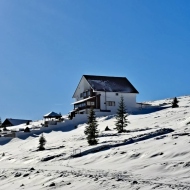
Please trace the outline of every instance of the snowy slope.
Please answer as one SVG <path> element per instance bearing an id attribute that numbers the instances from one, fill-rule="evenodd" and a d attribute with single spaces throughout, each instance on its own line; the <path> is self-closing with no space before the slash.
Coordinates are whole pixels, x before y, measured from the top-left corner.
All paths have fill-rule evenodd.
<path id="1" fill-rule="evenodd" d="M 88 146 L 84 134 L 85 124 L 79 125 L 77 129 L 66 132 L 53 132 L 44 134 L 47 141 L 46 150 L 41 152 L 37 151 L 38 141 L 38 137 L 30 137 L 24 140 L 16 138 L 4 145 L 0 146 L 0 189 L 65 189 L 82 190 L 87 189 L 91 190 L 102 189 L 140 189 L 144 190 L 155 189 L 190 189 L 190 96 L 179 97 L 179 108 L 167 108 L 160 111 L 145 114 L 133 115 L 128 116 L 130 123 L 127 128 L 128 133 L 118 134 L 115 129 L 115 118 L 112 116 L 98 118 L 99 129 L 100 131 L 99 144 L 96 146 Z M 167 99 L 146 103 L 170 105 L 172 99 Z M 72 152 L 81 152 L 81 156 L 77 157 L 71 158 Z M 112 131 L 103 131 L 107 125 Z M 5 152 L 5 156 L 1 155 Z"/>

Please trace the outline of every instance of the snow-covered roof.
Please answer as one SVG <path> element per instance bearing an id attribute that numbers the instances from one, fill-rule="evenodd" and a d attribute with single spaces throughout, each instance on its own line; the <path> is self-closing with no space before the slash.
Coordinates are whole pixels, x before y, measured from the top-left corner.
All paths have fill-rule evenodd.
<path id="1" fill-rule="evenodd" d="M 46 118 L 50 118 L 53 117 L 51 118 L 56 117 L 61 117 L 61 115 L 57 113 L 53 112 L 51 112 L 49 113 L 44 115 L 43 117 Z"/>
<path id="2" fill-rule="evenodd" d="M 14 126 L 18 125 L 32 121 L 30 120 L 16 119 L 9 118 L 5 119 L 5 120 L 2 124 L 3 127 L 4 123 L 10 122 L 8 123 L 10 123 Z"/>
<path id="3" fill-rule="evenodd" d="M 129 81 L 126 77 L 121 77 L 103 76 L 85 75 L 83 75 L 93 89 L 94 91 L 98 91 L 115 92 L 133 93 L 139 93 L 135 88 Z"/>
<path id="4" fill-rule="evenodd" d="M 72 104 L 76 104 L 84 102 L 93 98 L 95 98 L 95 96 L 91 97 L 89 97 L 85 99 L 80 100 L 72 103 Z"/>

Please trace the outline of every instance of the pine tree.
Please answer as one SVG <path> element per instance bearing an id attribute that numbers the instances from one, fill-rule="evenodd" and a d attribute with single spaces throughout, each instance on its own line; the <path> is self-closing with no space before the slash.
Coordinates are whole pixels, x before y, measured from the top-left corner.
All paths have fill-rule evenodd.
<path id="1" fill-rule="evenodd" d="M 125 127 L 128 125 L 129 121 L 127 119 L 128 113 L 127 115 L 126 108 L 124 101 L 124 99 L 121 95 L 121 98 L 118 109 L 116 115 L 116 121 L 117 119 L 116 124 L 116 128 L 118 132 L 119 133 L 123 132 Z"/>
<path id="2" fill-rule="evenodd" d="M 172 108 L 174 108 L 179 107 L 178 102 L 179 102 L 176 97 L 175 97 L 172 102 Z"/>
<path id="3" fill-rule="evenodd" d="M 45 147 L 44 147 L 46 143 L 46 140 L 44 136 L 43 137 L 43 133 L 40 137 L 39 141 L 39 145 L 38 148 L 40 151 L 45 150 Z"/>
<path id="4" fill-rule="evenodd" d="M 95 113 L 93 109 L 94 108 L 91 108 L 88 118 L 88 125 L 87 125 L 85 130 L 84 132 L 87 137 L 86 138 L 88 142 L 89 145 L 96 145 L 98 141 L 97 142 L 98 132 L 97 127 L 98 125 L 96 119 Z"/>

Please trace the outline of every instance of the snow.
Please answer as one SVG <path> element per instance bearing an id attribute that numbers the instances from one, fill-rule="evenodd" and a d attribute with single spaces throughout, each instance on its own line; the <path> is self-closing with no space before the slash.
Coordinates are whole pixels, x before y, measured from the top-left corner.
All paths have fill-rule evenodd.
<path id="1" fill-rule="evenodd" d="M 57 117 L 58 115 L 58 117 L 62 115 L 59 114 L 54 112 L 49 112 L 49 113 L 44 115 L 44 118 L 53 117 Z"/>
<path id="2" fill-rule="evenodd" d="M 97 91 L 115 92 L 124 92 L 129 93 L 133 91 L 132 87 L 128 85 L 124 84 L 122 86 L 119 82 L 119 84 L 113 81 L 106 80 L 102 81 L 104 80 L 92 80 L 88 79 L 88 81 L 91 85 L 93 89 L 94 88 Z"/>
<path id="3" fill-rule="evenodd" d="M 76 104 L 84 102 L 93 98 L 95 98 L 95 96 L 91 97 L 89 97 L 85 99 L 80 100 L 72 103 L 70 104 Z"/>
<path id="4" fill-rule="evenodd" d="M 48 133 L 44 133 L 47 142 L 45 151 L 37 151 L 39 135 L 29 137 L 25 139 L 13 138 L 7 143 L 0 146 L 0 189 L 64 189 L 82 190 L 86 189 L 93 190 L 128 189 L 133 190 L 140 189 L 144 190 L 157 189 L 167 190 L 172 189 L 190 189 L 190 100 L 190 96 L 178 97 L 180 108 L 167 108 L 173 99 L 160 100 L 149 102 L 145 102 L 154 105 L 166 105 L 166 108 L 156 112 L 152 111 L 128 116 L 130 123 L 126 128 L 127 132 L 118 134 L 115 128 L 115 116 L 109 116 L 97 118 L 99 126 L 98 127 L 100 132 L 98 145 L 89 147 L 84 135 L 85 124 L 78 125 L 76 129 L 64 131 L 53 131 Z M 103 131 L 107 125 L 112 131 Z M 35 126 L 39 125 L 42 121 L 36 121 Z M 15 126 L 15 130 L 21 127 L 21 126 Z"/>
<path id="5" fill-rule="evenodd" d="M 32 121 L 30 120 L 16 119 L 12 119 L 10 118 L 5 120 L 9 120 L 9 122 L 13 125 L 18 125 Z"/>

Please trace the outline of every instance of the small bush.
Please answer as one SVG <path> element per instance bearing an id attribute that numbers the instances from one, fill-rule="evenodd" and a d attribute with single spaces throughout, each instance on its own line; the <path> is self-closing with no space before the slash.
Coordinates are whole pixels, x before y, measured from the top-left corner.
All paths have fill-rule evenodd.
<path id="1" fill-rule="evenodd" d="M 30 128 L 28 127 L 27 126 L 24 130 L 24 132 L 30 132 Z"/>
<path id="2" fill-rule="evenodd" d="M 110 131 L 110 130 L 108 126 L 106 126 L 105 131 Z"/>

